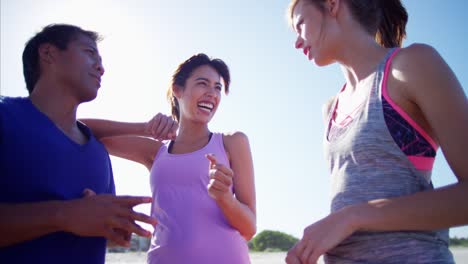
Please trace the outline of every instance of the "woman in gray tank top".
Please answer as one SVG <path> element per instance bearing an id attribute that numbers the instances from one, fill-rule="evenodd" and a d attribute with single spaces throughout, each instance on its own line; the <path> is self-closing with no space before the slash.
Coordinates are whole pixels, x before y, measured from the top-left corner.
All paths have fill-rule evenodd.
<path id="1" fill-rule="evenodd" d="M 416 44 L 400 49 L 408 16 L 400 0 L 293 0 L 290 5 L 289 16 L 291 24 L 297 34 L 296 47 L 319 66 L 325 66 L 336 62 L 340 64 L 346 80 L 345 86 L 325 107 L 326 132 L 324 138 L 324 148 L 332 180 L 331 214 L 305 228 L 303 238 L 288 252 L 286 263 L 315 263 L 322 254 L 326 263 L 454 263 L 453 257 L 448 247 L 448 228 L 468 224 L 468 164 L 465 159 L 468 148 L 468 104 L 463 89 L 451 70 L 438 53 L 428 45 Z M 432 165 L 439 145 L 459 182 L 439 189 L 433 189 L 431 179 Z M 412 130 L 406 134 L 414 137 L 419 147 L 414 148 L 414 153 L 406 149 L 414 143 L 401 135 L 405 128 Z"/>

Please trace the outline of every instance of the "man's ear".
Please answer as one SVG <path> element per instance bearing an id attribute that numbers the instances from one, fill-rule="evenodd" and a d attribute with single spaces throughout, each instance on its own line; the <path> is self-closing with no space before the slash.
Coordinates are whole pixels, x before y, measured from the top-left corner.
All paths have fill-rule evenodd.
<path id="1" fill-rule="evenodd" d="M 48 43 L 44 43 L 39 46 L 38 51 L 39 56 L 39 60 L 44 62 L 48 64 L 50 64 L 53 62 L 54 56 L 54 51 L 56 48 L 52 45 Z"/>
<path id="2" fill-rule="evenodd" d="M 331 16 L 336 17 L 338 10 L 340 6 L 341 2 L 340 0 L 327 0 L 326 5 L 326 7 L 328 11 Z"/>

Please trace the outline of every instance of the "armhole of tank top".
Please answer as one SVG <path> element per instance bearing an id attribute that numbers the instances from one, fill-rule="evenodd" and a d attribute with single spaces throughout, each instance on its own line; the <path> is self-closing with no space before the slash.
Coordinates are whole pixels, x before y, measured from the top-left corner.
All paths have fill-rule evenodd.
<path id="1" fill-rule="evenodd" d="M 220 148 L 223 152 L 228 163 L 229 167 L 231 167 L 231 161 L 226 148 L 224 141 L 225 141 L 224 138 L 225 137 L 223 133 L 216 133 L 217 137 L 219 137 L 219 139 L 217 141 Z"/>
<path id="2" fill-rule="evenodd" d="M 161 145 L 154 158 L 153 163 L 154 164 L 159 157 L 160 157 L 162 152 L 168 148 L 168 145 L 173 141 L 169 141 L 169 143 L 165 143 L 161 144 Z"/>
<path id="3" fill-rule="evenodd" d="M 217 141 L 221 150 L 222 150 L 228 163 L 229 168 L 231 168 L 231 161 L 224 143 L 224 133 L 216 133 L 216 136 L 220 138 Z M 232 184 L 231 187 L 233 194 L 237 193 L 235 191 L 234 184 Z M 235 177 L 234 175 L 233 178 Z"/>
<path id="4" fill-rule="evenodd" d="M 438 147 L 434 140 L 429 136 L 427 132 L 422 129 L 409 115 L 392 100 L 388 93 L 387 88 L 387 82 L 391 66 L 391 62 L 395 55 L 399 52 L 400 48 L 396 48 L 393 52 L 388 59 L 385 65 L 384 76 L 381 89 L 382 89 L 382 95 L 387 101 L 395 111 L 396 111 L 423 137 L 428 141 L 432 148 L 436 151 Z"/>

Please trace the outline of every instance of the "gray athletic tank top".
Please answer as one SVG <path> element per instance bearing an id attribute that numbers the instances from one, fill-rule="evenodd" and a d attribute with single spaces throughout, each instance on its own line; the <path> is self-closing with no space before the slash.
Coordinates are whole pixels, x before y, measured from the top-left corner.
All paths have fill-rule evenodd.
<path id="1" fill-rule="evenodd" d="M 328 128 L 325 133 L 324 142 L 325 154 L 332 177 L 332 192 L 331 213 L 344 207 L 377 199 L 403 196 L 423 191 L 433 189 L 430 172 L 417 170 L 394 141 L 388 130 L 383 114 L 382 101 L 382 84 L 384 77 L 386 64 L 391 62 L 391 54 L 396 50 L 390 50 L 369 79 L 368 85 L 360 88 L 368 90 L 368 96 L 360 113 L 356 114 L 353 121 L 349 124 L 334 138 L 329 138 L 329 133 L 337 101 L 333 105 L 328 116 Z M 432 231 L 367 232 L 356 232 L 326 254 L 324 258 L 326 263 L 454 263 L 453 257 L 448 248 L 448 229 L 444 230 Z"/>

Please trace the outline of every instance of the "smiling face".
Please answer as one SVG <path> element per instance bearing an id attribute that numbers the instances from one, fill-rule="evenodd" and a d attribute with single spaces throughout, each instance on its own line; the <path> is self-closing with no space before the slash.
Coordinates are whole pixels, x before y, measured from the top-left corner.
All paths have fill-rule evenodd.
<path id="1" fill-rule="evenodd" d="M 215 114 L 221 99 L 222 86 L 221 79 L 221 75 L 212 67 L 208 65 L 202 65 L 195 69 L 185 83 L 185 87 L 174 86 L 174 93 L 179 103 L 180 117 L 181 122 L 188 121 L 207 124 Z"/>
<path id="2" fill-rule="evenodd" d="M 101 77 L 104 73 L 104 69 L 102 65 L 102 61 L 95 42 L 81 33 L 76 39 L 70 42 L 65 50 L 56 49 L 55 54 L 56 59 L 55 62 L 54 72 L 57 81 L 72 93 L 79 103 L 93 100 L 97 96 L 97 92 L 101 85 Z"/>

